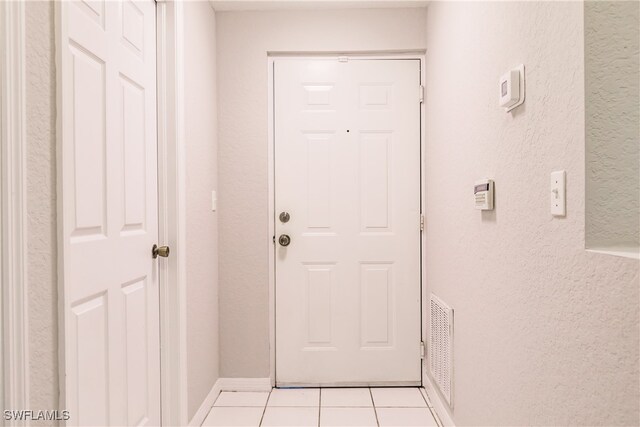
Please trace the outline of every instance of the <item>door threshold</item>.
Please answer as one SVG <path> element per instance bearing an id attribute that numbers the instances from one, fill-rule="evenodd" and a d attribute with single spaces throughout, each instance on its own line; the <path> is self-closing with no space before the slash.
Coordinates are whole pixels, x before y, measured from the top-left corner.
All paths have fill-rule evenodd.
<path id="1" fill-rule="evenodd" d="M 377 382 L 342 382 L 322 383 L 304 382 L 306 383 L 284 382 L 276 382 L 275 388 L 330 388 L 349 387 L 353 388 L 358 387 L 421 387 L 422 385 L 421 381 L 397 381 L 389 382 L 383 381 Z"/>

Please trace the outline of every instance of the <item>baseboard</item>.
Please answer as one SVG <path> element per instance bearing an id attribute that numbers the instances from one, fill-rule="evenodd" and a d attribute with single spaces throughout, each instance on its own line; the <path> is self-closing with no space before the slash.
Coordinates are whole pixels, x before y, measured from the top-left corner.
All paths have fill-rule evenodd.
<path id="1" fill-rule="evenodd" d="M 222 378 L 218 379 L 217 384 L 219 384 L 221 391 L 251 391 L 255 392 L 264 391 L 270 391 L 272 387 L 270 378 Z"/>
<path id="2" fill-rule="evenodd" d="M 220 384 L 220 378 L 214 384 L 212 388 L 204 400 L 199 408 L 194 415 L 191 421 L 189 422 L 189 426 L 195 426 L 199 427 L 203 423 L 221 391 Z"/>
<path id="3" fill-rule="evenodd" d="M 432 406 L 433 411 L 439 419 L 438 421 L 441 426 L 446 427 L 455 427 L 448 404 L 441 397 L 428 375 L 423 375 L 423 391 L 426 392 L 426 396 L 427 400 Z"/>

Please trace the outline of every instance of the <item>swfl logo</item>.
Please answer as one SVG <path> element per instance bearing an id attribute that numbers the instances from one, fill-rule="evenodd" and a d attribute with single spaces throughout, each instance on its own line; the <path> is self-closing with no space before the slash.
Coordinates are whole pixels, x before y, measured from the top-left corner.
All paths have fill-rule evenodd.
<path id="1" fill-rule="evenodd" d="M 68 410 L 64 410 L 60 411 L 56 410 L 4 410 L 4 420 L 9 421 L 13 420 L 18 421 L 66 421 L 70 419 L 70 415 Z"/>

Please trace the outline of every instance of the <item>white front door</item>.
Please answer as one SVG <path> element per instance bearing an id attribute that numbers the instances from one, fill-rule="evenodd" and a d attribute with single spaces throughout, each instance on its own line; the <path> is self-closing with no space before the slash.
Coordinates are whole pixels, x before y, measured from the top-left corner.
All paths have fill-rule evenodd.
<path id="1" fill-rule="evenodd" d="M 151 249 L 158 237 L 157 183 L 155 2 L 151 0 L 135 1 L 64 1 L 58 4 L 59 94 L 61 121 L 60 178 L 62 226 L 63 304 L 64 378 L 64 408 L 70 411 L 69 425 L 160 425 L 159 289 L 157 263 L 151 256 Z"/>
<path id="2" fill-rule="evenodd" d="M 415 385 L 421 382 L 420 189 L 420 68 L 418 60 L 387 60 L 281 59 L 274 62 L 276 284 L 276 385 Z M 284 234 L 290 237 L 290 244 L 279 241 Z M 279 217 L 282 212 L 289 214 L 286 222 Z"/>

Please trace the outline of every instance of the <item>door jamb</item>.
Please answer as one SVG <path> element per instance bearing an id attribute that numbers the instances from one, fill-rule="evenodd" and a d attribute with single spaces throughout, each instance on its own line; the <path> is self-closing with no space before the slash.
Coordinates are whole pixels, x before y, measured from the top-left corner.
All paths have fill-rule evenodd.
<path id="1" fill-rule="evenodd" d="M 183 6 L 181 0 L 156 0 L 157 98 L 158 170 L 158 240 L 172 247 L 172 256 L 158 265 L 160 296 L 160 337 L 161 415 L 162 425 L 188 425 L 186 345 L 186 321 L 185 238 L 185 200 L 184 107 L 182 98 L 184 77 L 183 68 Z M 63 242 L 59 241 L 58 261 L 59 289 L 58 315 L 59 329 L 59 375 L 60 405 L 64 408 L 65 390 L 64 326 L 63 291 L 64 266 L 61 247 Z M 66 2 L 56 2 L 55 10 L 56 62 L 59 71 L 61 58 L 61 37 L 66 18 L 62 10 Z M 58 167 L 58 224 L 61 228 L 61 186 L 60 167 Z M 61 83 L 61 73 L 57 73 L 57 102 L 60 107 Z M 62 143 L 59 114 L 57 136 L 57 149 L 59 154 Z"/>
<path id="2" fill-rule="evenodd" d="M 172 247 L 172 256 L 159 265 L 160 307 L 161 375 L 162 425 L 188 425 L 186 315 L 187 311 L 186 294 L 186 231 L 186 202 L 185 183 L 186 177 L 184 111 L 184 68 L 183 53 L 184 49 L 183 6 L 181 0 L 156 0 L 157 68 L 158 186 L 159 241 Z"/>
<path id="3" fill-rule="evenodd" d="M 367 52 L 268 52 L 267 64 L 268 72 L 268 209 L 268 254 L 269 274 L 268 278 L 269 294 L 269 361 L 271 386 L 275 387 L 276 372 L 275 327 L 275 225 L 276 218 L 275 205 L 275 156 L 274 146 L 275 142 L 274 111 L 274 64 L 276 59 L 336 59 L 345 57 L 350 58 L 381 60 L 414 59 L 420 61 L 420 85 L 425 86 L 425 70 L 426 50 L 411 50 L 409 51 Z M 424 229 L 421 233 L 421 269 L 420 273 L 421 283 L 421 317 L 420 322 L 421 338 L 425 345 L 425 354 L 421 362 L 421 379 L 423 387 L 426 380 L 427 343 L 426 318 L 426 278 L 423 260 L 425 255 L 426 239 Z M 420 106 L 420 199 L 421 215 L 425 213 L 425 146 L 425 103 L 421 101 Z"/>

